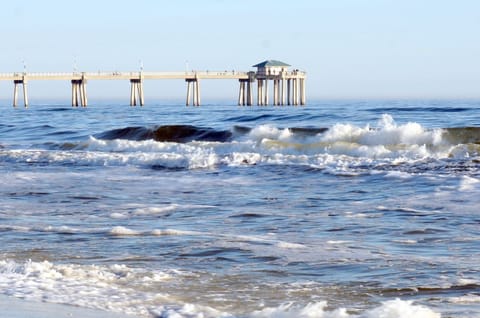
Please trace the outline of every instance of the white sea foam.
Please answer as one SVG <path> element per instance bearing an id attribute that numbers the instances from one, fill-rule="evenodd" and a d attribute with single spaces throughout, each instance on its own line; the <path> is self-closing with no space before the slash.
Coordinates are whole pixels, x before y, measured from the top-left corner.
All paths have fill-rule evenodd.
<path id="1" fill-rule="evenodd" d="M 204 235 L 204 233 L 193 231 L 188 231 L 172 229 L 156 229 L 149 231 L 137 231 L 126 227 L 120 226 L 116 226 L 111 229 L 108 233 L 109 235 L 116 236 L 162 236 L 177 235 L 175 236 L 184 235 Z"/>
<path id="2" fill-rule="evenodd" d="M 180 205 L 176 204 L 172 204 L 164 206 L 146 207 L 136 209 L 133 213 L 135 215 L 158 215 L 167 214 L 178 209 Z"/>
<path id="3" fill-rule="evenodd" d="M 277 245 L 277 247 L 285 249 L 302 249 L 306 248 L 306 246 L 302 244 L 286 242 L 278 242 Z"/>
<path id="4" fill-rule="evenodd" d="M 294 134 L 289 128 L 281 129 L 271 125 L 260 125 L 254 128 L 246 135 L 236 140 L 225 142 L 208 142 L 198 141 L 185 143 L 159 142 L 152 140 L 139 141 L 118 139 L 112 140 L 103 140 L 92 137 L 74 150 L 0 149 L 0 160 L 5 161 L 37 163 L 52 163 L 80 165 L 117 166 L 129 166 L 193 169 L 213 168 L 219 165 L 239 166 L 260 164 L 289 165 L 304 165 L 327 169 L 333 173 L 353 173 L 356 166 L 389 165 L 396 165 L 415 162 L 426 159 L 469 158 L 476 155 L 480 150 L 473 145 L 453 145 L 443 138 L 443 131 L 439 129 L 428 130 L 417 123 L 396 124 L 391 115 L 384 115 L 374 129 L 369 124 L 363 127 L 342 123 L 334 125 L 324 133 L 306 137 L 300 134 Z M 403 178 L 409 176 L 401 173 L 389 173 L 391 177 Z"/>
<path id="5" fill-rule="evenodd" d="M 176 211 L 190 210 L 199 208 L 202 209 L 213 209 L 217 207 L 209 205 L 181 204 L 172 203 L 171 204 L 157 205 L 133 204 L 125 205 L 124 208 L 125 211 L 120 212 L 118 211 L 110 213 L 109 217 L 113 219 L 124 219 L 129 218 L 150 216 L 155 217 L 160 217 L 167 216 Z"/>
<path id="6" fill-rule="evenodd" d="M 190 273 L 175 270 L 161 271 L 149 271 L 145 269 L 132 268 L 124 265 L 97 266 L 93 265 L 55 264 L 46 261 L 18 263 L 10 260 L 0 260 L 0 292 L 4 294 L 25 299 L 58 303 L 125 313 L 143 317 L 229 317 L 275 318 L 284 317 L 360 318 L 440 318 L 439 314 L 426 307 L 415 304 L 411 301 L 395 300 L 386 301 L 377 307 L 359 314 L 349 314 L 348 308 L 341 308 L 329 310 L 325 301 L 314 302 L 306 305 L 301 305 L 294 302 L 285 303 L 275 307 L 262 307 L 244 312 L 239 315 L 214 308 L 205 304 L 179 301 L 168 289 L 170 282 L 172 287 L 176 285 L 175 280 L 182 279 L 191 280 L 194 276 Z M 459 302 L 474 301 L 475 297 L 467 299 L 451 299 L 452 302 Z M 161 291 L 156 286 L 165 286 Z"/>
<path id="7" fill-rule="evenodd" d="M 441 315 L 424 306 L 416 305 L 411 301 L 404 301 L 397 299 L 382 303 L 382 305 L 359 315 L 349 314 L 346 308 L 341 308 L 330 311 L 326 310 L 327 304 L 325 301 L 307 304 L 303 307 L 290 303 L 284 304 L 278 307 L 266 308 L 252 313 L 249 317 L 258 318 L 311 318 L 315 317 L 322 318 L 440 318 Z"/>
<path id="8" fill-rule="evenodd" d="M 386 177 L 394 178 L 395 179 L 403 179 L 403 180 L 407 179 L 411 179 L 412 177 L 412 175 L 406 172 L 398 171 L 391 171 L 386 174 Z"/>
<path id="9" fill-rule="evenodd" d="M 325 243 L 335 245 L 347 244 L 352 243 L 352 241 L 336 240 L 329 240 Z"/>
<path id="10" fill-rule="evenodd" d="M 141 234 L 141 232 L 137 231 L 121 226 L 117 226 L 113 228 L 112 228 L 109 233 L 114 236 L 136 236 Z"/>
<path id="11" fill-rule="evenodd" d="M 7 225 L 1 224 L 0 224 L 0 231 L 5 231 L 22 232 L 27 232 L 31 231 L 31 228 L 26 226 Z"/>
<path id="12" fill-rule="evenodd" d="M 424 306 L 418 305 L 414 305 L 412 301 L 403 301 L 399 299 L 394 300 L 386 301 L 379 307 L 368 311 L 360 317 L 364 318 L 440 318 L 441 315 Z"/>
<path id="13" fill-rule="evenodd" d="M 456 297 L 451 297 L 447 299 L 448 302 L 458 304 L 480 304 L 480 295 L 474 294 L 469 294 L 465 295 Z"/>
<path id="14" fill-rule="evenodd" d="M 475 284 L 480 285 L 480 281 L 478 279 L 464 278 L 459 278 L 457 282 L 457 285 L 468 285 Z"/>
<path id="15" fill-rule="evenodd" d="M 183 305 L 163 305 L 150 311 L 155 317 L 170 318 L 212 318 L 216 317 L 221 318 L 235 318 L 230 314 L 219 311 L 213 308 L 207 306 L 203 306 L 192 304 L 187 304 Z"/>
<path id="16" fill-rule="evenodd" d="M 348 124 L 336 124 L 323 135 L 319 140 L 330 143 L 327 148 L 329 153 L 342 154 L 357 157 L 380 158 L 389 158 L 396 159 L 400 158 L 411 159 L 415 159 L 436 155 L 428 149 L 442 144 L 441 131 L 437 130 L 426 131 L 421 125 L 414 123 L 409 123 L 398 126 L 390 115 L 383 115 L 376 129 L 373 129 L 368 125 L 362 128 Z"/>
<path id="17" fill-rule="evenodd" d="M 160 293 L 150 293 L 142 292 L 133 288 L 135 285 L 144 286 L 163 282 L 172 278 L 177 273 L 159 272 L 150 272 L 121 265 L 101 266 L 63 265 L 55 265 L 49 262 L 28 262 L 21 264 L 3 259 L 0 263 L 0 290 L 3 294 L 32 300 L 66 304 L 90 308 L 121 312 L 148 317 L 149 313 L 149 303 L 156 300 L 165 299 Z"/>
<path id="18" fill-rule="evenodd" d="M 265 308 L 261 310 L 253 312 L 249 317 L 256 318 L 270 318 L 274 317 L 283 318 L 309 318 L 313 317 L 328 318 L 343 318 L 350 317 L 347 313 L 345 309 L 341 308 L 336 310 L 332 312 L 326 312 L 325 309 L 328 303 L 322 300 L 321 302 L 311 303 L 303 307 L 301 306 L 296 306 L 292 303 L 283 304 L 277 307 Z"/>
<path id="19" fill-rule="evenodd" d="M 204 235 L 204 233 L 193 231 L 187 231 L 171 229 L 156 229 L 152 231 L 151 230 L 151 235 L 156 236 L 169 236 L 188 235 Z"/>
<path id="20" fill-rule="evenodd" d="M 124 213 L 116 212 L 114 212 L 110 214 L 110 218 L 115 219 L 123 219 L 128 218 L 128 214 Z"/>
<path id="21" fill-rule="evenodd" d="M 252 129 L 249 134 L 249 137 L 258 142 L 259 142 L 265 139 L 278 140 L 289 141 L 292 136 L 292 132 L 288 129 L 280 129 L 271 125 L 261 125 Z"/>
<path id="22" fill-rule="evenodd" d="M 85 228 L 78 228 L 67 226 L 50 226 L 52 225 L 42 226 L 37 225 L 31 226 L 4 225 L 0 225 L 0 231 L 24 232 L 38 232 L 66 234 L 71 234 L 94 233 L 103 233 L 106 231 L 101 228 L 97 229 Z"/>
<path id="23" fill-rule="evenodd" d="M 148 236 L 189 235 L 210 235 L 209 233 L 181 230 L 169 228 L 165 229 L 157 229 L 140 231 L 134 230 L 124 226 L 117 226 L 110 228 L 77 228 L 66 226 L 32 226 L 0 225 L 0 232 L 8 232 L 6 231 L 15 232 L 45 232 L 61 234 L 106 234 L 112 236 L 126 237 L 131 236 Z"/>

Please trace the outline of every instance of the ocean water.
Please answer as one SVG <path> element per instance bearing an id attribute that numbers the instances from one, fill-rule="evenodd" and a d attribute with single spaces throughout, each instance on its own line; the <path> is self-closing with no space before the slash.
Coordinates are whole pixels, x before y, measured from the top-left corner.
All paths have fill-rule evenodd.
<path id="1" fill-rule="evenodd" d="M 321 101 L 311 101 L 305 107 L 242 107 L 220 102 L 195 108 L 172 102 L 152 102 L 144 107 L 130 107 L 122 102 L 99 102 L 84 109 L 53 101 L 14 110 L 6 100 L 0 104 L 0 294 L 32 301 L 42 301 L 130 314 L 137 317 L 264 317 L 381 318 L 480 317 L 480 101 Z"/>

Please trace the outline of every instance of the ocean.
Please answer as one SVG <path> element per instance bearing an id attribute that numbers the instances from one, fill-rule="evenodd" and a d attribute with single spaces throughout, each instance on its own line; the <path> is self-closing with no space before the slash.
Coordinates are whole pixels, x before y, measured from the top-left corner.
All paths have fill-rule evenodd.
<path id="1" fill-rule="evenodd" d="M 305 106 L 238 107 L 230 102 L 217 102 L 196 107 L 185 107 L 182 102 L 148 101 L 145 107 L 131 107 L 123 102 L 97 102 L 86 108 L 71 108 L 66 102 L 48 101 L 14 109 L 8 100 L 0 104 L 0 294 L 29 301 L 41 301 L 129 314 L 135 317 L 262 317 L 383 318 L 480 317 L 480 100 L 313 100 Z"/>

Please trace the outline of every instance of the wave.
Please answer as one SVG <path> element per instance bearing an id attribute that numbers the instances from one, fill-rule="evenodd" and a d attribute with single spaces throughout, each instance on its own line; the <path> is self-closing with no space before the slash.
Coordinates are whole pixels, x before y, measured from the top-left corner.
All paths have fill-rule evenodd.
<path id="1" fill-rule="evenodd" d="M 7 162 L 46 165 L 52 164 L 84 166 L 124 166 L 129 165 L 152 168 L 156 170 L 212 168 L 223 165 L 232 166 L 257 165 L 289 165 L 312 168 L 333 173 L 355 173 L 374 170 L 411 172 L 438 171 L 467 173 L 478 171 L 480 167 L 480 127 L 460 127 L 428 129 L 415 122 L 397 124 L 390 115 L 385 115 L 373 126 L 369 125 L 361 126 L 345 123 L 339 123 L 329 127 L 278 127 L 268 124 L 251 127 L 237 125 L 227 130 L 184 125 L 169 125 L 153 127 L 128 127 L 110 130 L 91 136 L 86 140 L 43 144 L 48 149 L 12 149 L 6 145 L 0 149 L 0 161 Z"/>
<path id="2" fill-rule="evenodd" d="M 141 141 L 144 140 L 153 140 L 161 142 L 171 142 L 184 143 L 192 141 L 212 141 L 225 142 L 231 139 L 232 133 L 227 130 L 217 130 L 210 128 L 206 128 L 189 125 L 167 125 L 152 128 L 140 127 L 129 127 L 110 130 L 96 135 L 96 138 L 107 140 L 122 139 Z"/>
<path id="3" fill-rule="evenodd" d="M 328 143 L 341 142 L 355 143 L 360 146 L 384 145 L 382 146 L 420 145 L 433 146 L 441 144 L 445 145 L 480 144 L 480 127 L 462 127 L 427 129 L 417 123 L 411 122 L 400 125 L 396 124 L 391 115 L 384 115 L 374 127 L 367 125 L 363 127 L 342 123 L 336 124 L 331 127 L 292 127 L 280 128 L 267 124 L 251 127 L 236 125 L 229 130 L 221 130 L 190 125 L 168 125 L 152 127 L 144 127 L 140 126 L 120 128 L 106 131 L 93 136 L 98 140 L 128 140 L 139 141 L 152 140 L 161 142 L 187 143 L 196 141 L 215 142 L 231 142 L 246 135 L 257 139 L 261 137 L 279 141 L 304 143 L 305 147 L 317 142 L 324 142 Z M 304 137 L 318 137 L 313 140 L 308 140 L 309 144 L 303 141 Z"/>

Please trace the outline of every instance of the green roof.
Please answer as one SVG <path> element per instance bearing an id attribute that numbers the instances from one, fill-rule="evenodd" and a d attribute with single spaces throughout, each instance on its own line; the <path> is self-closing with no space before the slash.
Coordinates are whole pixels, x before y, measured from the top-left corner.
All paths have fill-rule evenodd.
<path id="1" fill-rule="evenodd" d="M 285 63 L 277 60 L 268 60 L 264 61 L 255 65 L 252 66 L 254 67 L 287 67 L 292 65 L 290 65 Z"/>

